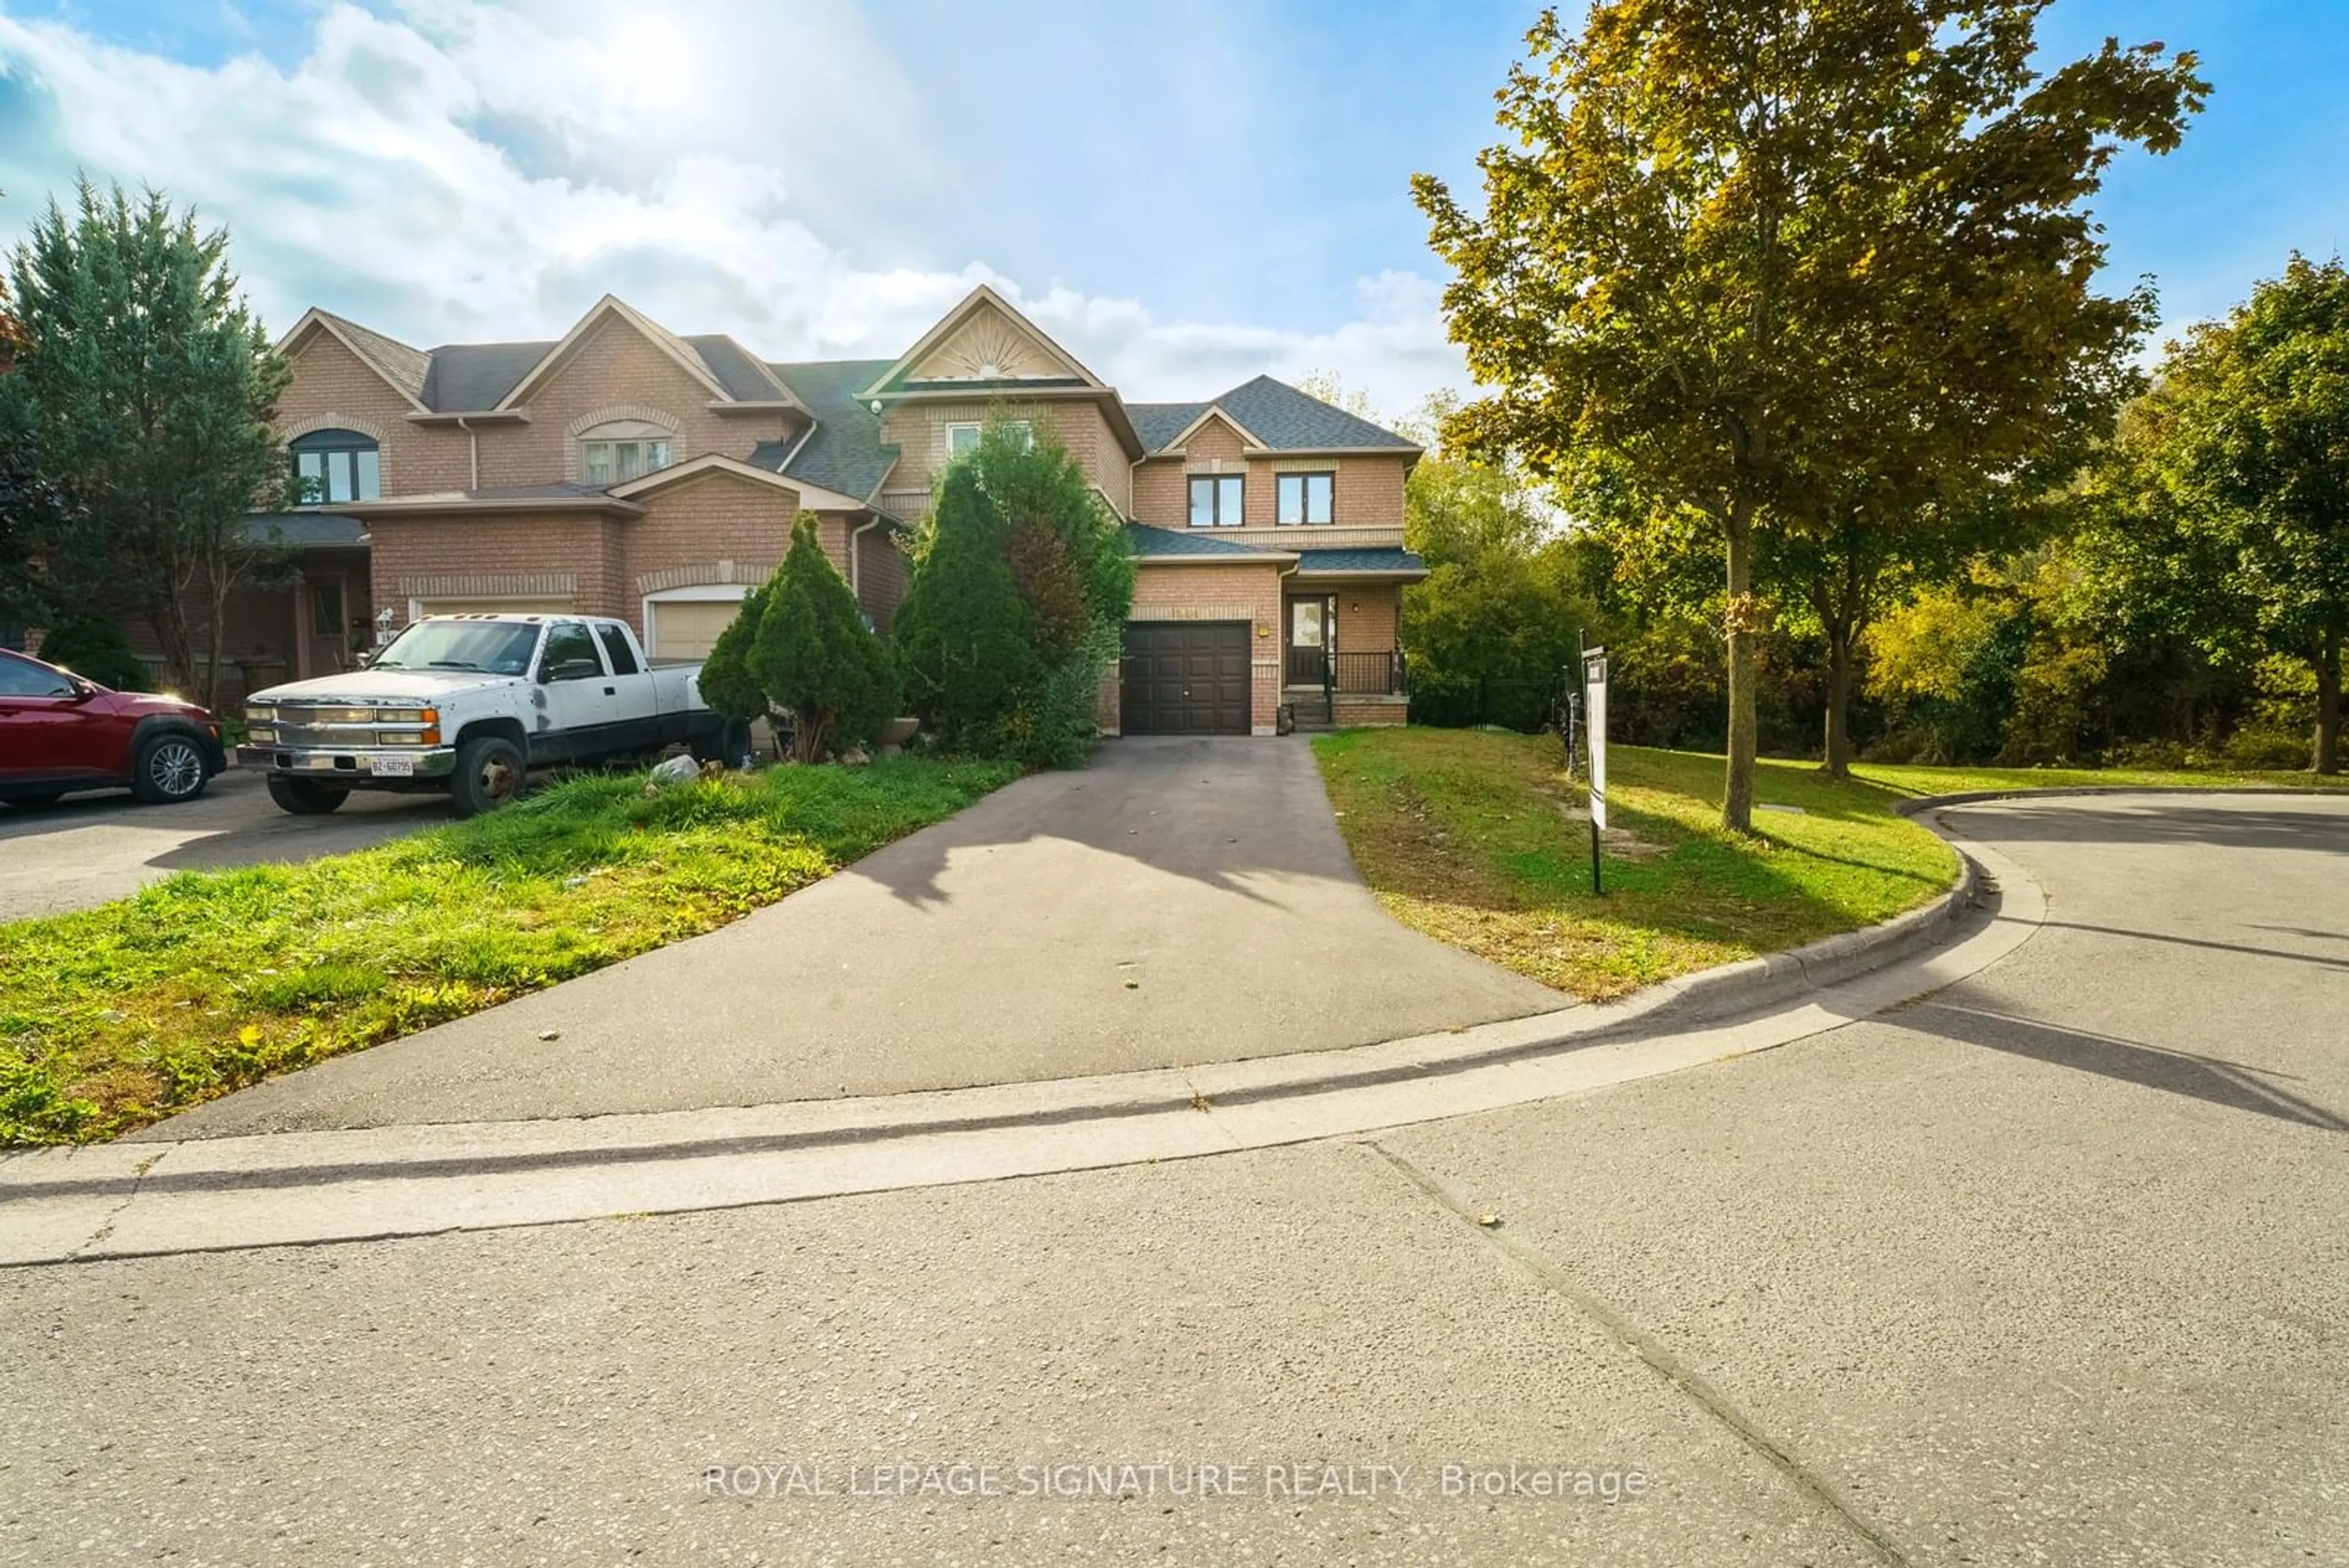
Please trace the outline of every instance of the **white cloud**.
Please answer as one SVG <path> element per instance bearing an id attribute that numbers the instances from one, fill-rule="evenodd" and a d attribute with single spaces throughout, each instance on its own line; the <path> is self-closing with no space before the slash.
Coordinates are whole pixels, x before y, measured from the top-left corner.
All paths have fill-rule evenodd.
<path id="1" fill-rule="evenodd" d="M 1019 171 L 966 166 L 953 129 L 932 123 L 924 92 L 863 13 L 832 3 L 746 15 L 709 1 L 654 8 L 610 0 L 542 0 L 509 9 L 413 0 L 391 17 L 337 4 L 321 12 L 308 53 L 288 70 L 251 54 L 206 68 L 102 43 L 67 26 L 0 19 L 0 88 L 49 134 L 0 136 L 0 183 L 16 198 L 64 185 L 74 171 L 161 187 L 232 227 L 236 264 L 264 317 L 281 328 L 316 303 L 415 343 L 556 336 L 608 289 L 680 332 L 728 331 L 771 358 L 895 354 L 979 280 L 996 284 L 1102 374 L 1137 399 L 1203 397 L 1256 373 L 1330 372 L 1397 414 L 1464 375 L 1436 319 L 1434 284 L 1396 272 L 1361 280 L 1350 320 L 1314 333 L 1191 319 L 1179 302 L 1112 296 L 999 274 L 984 254 L 940 266 L 944 235 L 983 234 L 994 180 L 1018 181 Z M 12 198 L 0 220 L 22 224 L 31 207 Z"/>

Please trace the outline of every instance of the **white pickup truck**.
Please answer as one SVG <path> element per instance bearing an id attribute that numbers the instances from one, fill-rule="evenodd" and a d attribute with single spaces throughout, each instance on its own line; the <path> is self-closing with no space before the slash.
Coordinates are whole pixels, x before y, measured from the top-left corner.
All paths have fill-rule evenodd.
<path id="1" fill-rule="evenodd" d="M 649 754 L 681 742 L 703 757 L 720 755 L 728 724 L 702 703 L 697 686 L 700 662 L 649 660 L 626 622 L 609 618 L 553 615 L 471 614 L 426 618 L 410 624 L 357 671 L 281 685 L 252 694 L 243 711 L 248 732 L 235 753 L 240 765 L 265 770 L 268 792 L 281 809 L 302 815 L 332 812 L 356 789 L 448 792 L 460 816 L 489 810 L 512 798 L 535 768 Z"/>

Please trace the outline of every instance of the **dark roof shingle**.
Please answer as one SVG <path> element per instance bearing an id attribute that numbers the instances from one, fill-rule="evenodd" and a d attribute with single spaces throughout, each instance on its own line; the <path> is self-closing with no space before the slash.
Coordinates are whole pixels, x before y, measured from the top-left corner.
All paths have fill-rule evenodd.
<path id="1" fill-rule="evenodd" d="M 1349 573 L 1404 572 L 1426 573 L 1425 561 L 1413 552 L 1395 547 L 1359 548 L 1300 548 L 1298 570 L 1299 575 Z"/>
<path id="2" fill-rule="evenodd" d="M 420 400 L 431 411 L 442 413 L 480 411 L 493 409 L 555 345 L 551 341 L 444 345 L 429 351 L 430 367 Z"/>
<path id="3" fill-rule="evenodd" d="M 721 334 L 687 337 L 681 340 L 694 351 L 730 396 L 739 400 L 765 402 L 780 400 L 784 392 L 768 369 L 731 337 Z"/>
<path id="4" fill-rule="evenodd" d="M 856 397 L 888 369 L 893 360 L 857 359 L 769 364 L 769 369 L 806 405 L 817 421 L 816 428 L 782 471 L 804 482 L 861 499 L 871 497 L 897 457 L 898 448 L 880 441 L 880 421 Z M 765 461 L 755 455 L 751 461 L 761 466 L 777 467 L 781 452 Z M 761 452 L 782 443 L 761 443 Z"/>
<path id="5" fill-rule="evenodd" d="M 1128 522 L 1123 530 L 1133 555 L 1142 558 L 1228 556 L 1237 558 L 1256 557 L 1277 558 L 1284 554 L 1217 537 L 1206 532 L 1188 533 Z"/>
<path id="6" fill-rule="evenodd" d="M 1270 377 L 1260 375 L 1215 399 L 1213 402 L 1273 450 L 1379 448 L 1417 452 L 1417 444 L 1396 433 L 1321 400 Z"/>

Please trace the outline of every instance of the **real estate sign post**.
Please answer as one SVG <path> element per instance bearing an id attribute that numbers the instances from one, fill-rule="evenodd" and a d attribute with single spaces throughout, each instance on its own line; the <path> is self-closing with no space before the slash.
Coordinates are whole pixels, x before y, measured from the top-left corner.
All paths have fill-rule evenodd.
<path id="1" fill-rule="evenodd" d="M 1603 893 L 1600 857 L 1600 836 L 1606 825 L 1606 702 L 1607 668 L 1606 650 L 1602 648 L 1586 649 L 1582 655 L 1585 695 L 1583 719 L 1588 751 L 1588 773 L 1591 865 L 1594 896 Z"/>

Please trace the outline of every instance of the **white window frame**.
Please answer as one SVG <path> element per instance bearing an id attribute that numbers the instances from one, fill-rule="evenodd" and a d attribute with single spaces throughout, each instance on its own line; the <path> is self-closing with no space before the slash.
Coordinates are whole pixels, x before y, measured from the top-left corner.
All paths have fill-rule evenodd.
<path id="1" fill-rule="evenodd" d="M 674 438 L 665 435 L 583 436 L 580 441 L 581 472 L 585 483 L 609 487 L 657 472 L 674 464 Z M 645 449 L 647 464 L 632 474 L 619 472 L 618 448 L 637 447 Z M 609 449 L 610 464 L 607 475 L 600 480 L 594 473 L 594 454 L 597 448 Z M 658 462 L 652 461 L 652 453 L 657 450 Z"/>
<path id="2" fill-rule="evenodd" d="M 945 423 L 947 457 L 950 462 L 976 447 L 985 429 L 983 422 L 957 421 Z M 1006 422 L 1023 433 L 1025 446 L 1032 448 L 1034 438 L 1032 421 L 1023 420 Z M 957 449 L 956 442 L 957 432 L 971 431 L 971 447 Z"/>

